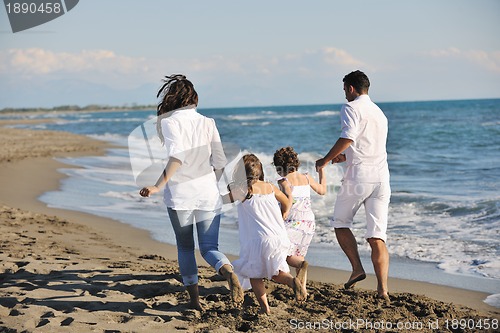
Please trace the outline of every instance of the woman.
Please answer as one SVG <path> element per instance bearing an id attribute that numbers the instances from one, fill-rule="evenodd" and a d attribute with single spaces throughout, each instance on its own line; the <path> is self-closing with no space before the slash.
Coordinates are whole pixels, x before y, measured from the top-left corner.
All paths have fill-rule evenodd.
<path id="1" fill-rule="evenodd" d="M 139 194 L 145 198 L 159 191 L 164 186 L 164 200 L 176 237 L 180 272 L 190 297 L 190 308 L 202 310 L 199 300 L 198 281 L 198 271 L 195 256 L 193 225 L 196 224 L 199 247 L 203 258 L 221 275 L 228 281 L 233 301 L 240 304 L 243 300 L 243 292 L 232 266 L 226 256 L 218 250 L 218 238 L 220 222 L 220 210 L 222 203 L 217 184 L 217 176 L 221 174 L 226 162 L 218 130 L 213 119 L 205 117 L 197 112 L 198 96 L 192 83 L 183 75 L 165 76 L 164 84 L 159 91 L 157 97 L 162 96 L 157 108 L 158 121 L 157 123 L 158 135 L 168 151 L 169 158 L 165 169 L 155 185 L 142 188 Z"/>

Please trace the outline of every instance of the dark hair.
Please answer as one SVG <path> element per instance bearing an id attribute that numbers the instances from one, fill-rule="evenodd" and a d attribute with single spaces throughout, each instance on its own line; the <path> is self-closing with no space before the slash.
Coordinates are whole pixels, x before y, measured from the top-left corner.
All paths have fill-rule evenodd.
<path id="1" fill-rule="evenodd" d="M 256 183 L 259 180 L 264 182 L 264 174 L 262 164 L 258 158 L 253 154 L 247 154 L 242 157 L 245 169 L 248 192 L 246 199 L 252 198 L 253 193 L 252 189 L 252 185 Z"/>
<path id="2" fill-rule="evenodd" d="M 346 75 L 343 79 L 344 84 L 349 85 L 354 87 L 354 88 L 359 94 L 364 93 L 368 93 L 369 88 L 370 86 L 370 82 L 366 74 L 359 70 L 356 70 Z"/>
<path id="3" fill-rule="evenodd" d="M 174 74 L 170 76 L 166 76 L 163 80 L 164 83 L 157 93 L 157 99 L 161 96 L 161 100 L 157 106 L 157 116 L 159 117 L 166 114 L 171 111 L 191 105 L 198 106 L 198 95 L 192 83 L 187 79 L 185 75 L 179 74 Z M 163 136 L 161 132 L 161 119 L 158 119 L 157 124 L 157 131 L 161 141 L 164 142 Z"/>
<path id="4" fill-rule="evenodd" d="M 300 166 L 300 162 L 297 154 L 292 147 L 288 146 L 288 147 L 281 148 L 276 151 L 273 158 L 273 163 L 277 171 L 280 176 L 285 176 L 289 173 L 297 171 L 299 166 Z"/>

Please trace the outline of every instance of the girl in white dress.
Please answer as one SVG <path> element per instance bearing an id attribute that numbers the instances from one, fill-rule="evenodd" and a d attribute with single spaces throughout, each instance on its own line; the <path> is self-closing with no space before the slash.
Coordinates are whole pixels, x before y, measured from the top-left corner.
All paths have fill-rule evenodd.
<path id="1" fill-rule="evenodd" d="M 240 257 L 232 263 L 244 290 L 252 288 L 261 307 L 260 313 L 270 314 L 270 310 L 263 278 L 287 285 L 293 289 L 297 301 L 304 301 L 307 295 L 306 290 L 301 281 L 290 274 L 288 265 L 286 261 L 290 244 L 283 222 L 283 214 L 289 210 L 289 200 L 276 186 L 264 181 L 264 177 L 262 165 L 258 158 L 252 154 L 248 154 L 242 157 L 246 176 L 235 177 L 238 180 L 229 185 L 229 194 L 231 201 L 238 200 L 242 203 L 238 205 L 238 214 L 240 245 Z"/>
<path id="2" fill-rule="evenodd" d="M 284 147 L 276 151 L 273 158 L 273 163 L 278 174 L 282 177 L 278 181 L 280 188 L 286 195 L 290 201 L 291 207 L 285 222 L 285 226 L 291 244 L 287 251 L 288 252 L 287 263 L 296 269 L 296 275 L 302 282 L 305 286 L 307 279 L 307 271 L 308 263 L 304 260 L 315 231 L 315 217 L 312 210 L 310 194 L 312 190 L 321 195 L 326 194 L 326 177 L 322 168 L 319 172 L 319 184 L 314 178 L 310 177 L 307 173 L 303 174 L 298 172 L 300 164 L 297 154 L 292 147 Z"/>

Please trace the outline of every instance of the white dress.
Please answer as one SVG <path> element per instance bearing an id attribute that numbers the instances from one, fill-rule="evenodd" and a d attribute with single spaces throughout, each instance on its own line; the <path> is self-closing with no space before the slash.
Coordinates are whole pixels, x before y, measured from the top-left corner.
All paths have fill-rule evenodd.
<path id="1" fill-rule="evenodd" d="M 284 222 L 291 244 L 288 253 L 291 256 L 300 256 L 305 257 L 315 232 L 316 227 L 315 222 L 315 217 L 311 205 L 311 191 L 308 174 L 304 174 L 308 180 L 308 184 L 296 186 L 291 185 L 287 178 L 281 178 L 285 181 L 289 183 L 292 189 L 293 203 L 288 216 Z"/>
<path id="2" fill-rule="evenodd" d="M 267 194 L 255 194 L 249 199 L 238 205 L 239 239 L 240 237 L 240 257 L 232 263 L 243 289 L 247 290 L 251 288 L 250 282 L 249 278 L 265 278 L 270 279 L 281 271 L 288 273 L 289 267 L 286 261 L 290 244 L 284 224 L 278 202 L 273 193 Z"/>

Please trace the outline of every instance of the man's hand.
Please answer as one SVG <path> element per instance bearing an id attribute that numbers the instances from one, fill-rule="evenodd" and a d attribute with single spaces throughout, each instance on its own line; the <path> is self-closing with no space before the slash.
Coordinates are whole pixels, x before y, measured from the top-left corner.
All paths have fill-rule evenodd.
<path id="1" fill-rule="evenodd" d="M 339 154 L 338 156 L 333 159 L 331 163 L 333 164 L 337 163 L 341 163 L 346 161 L 346 157 L 345 154 Z"/>

